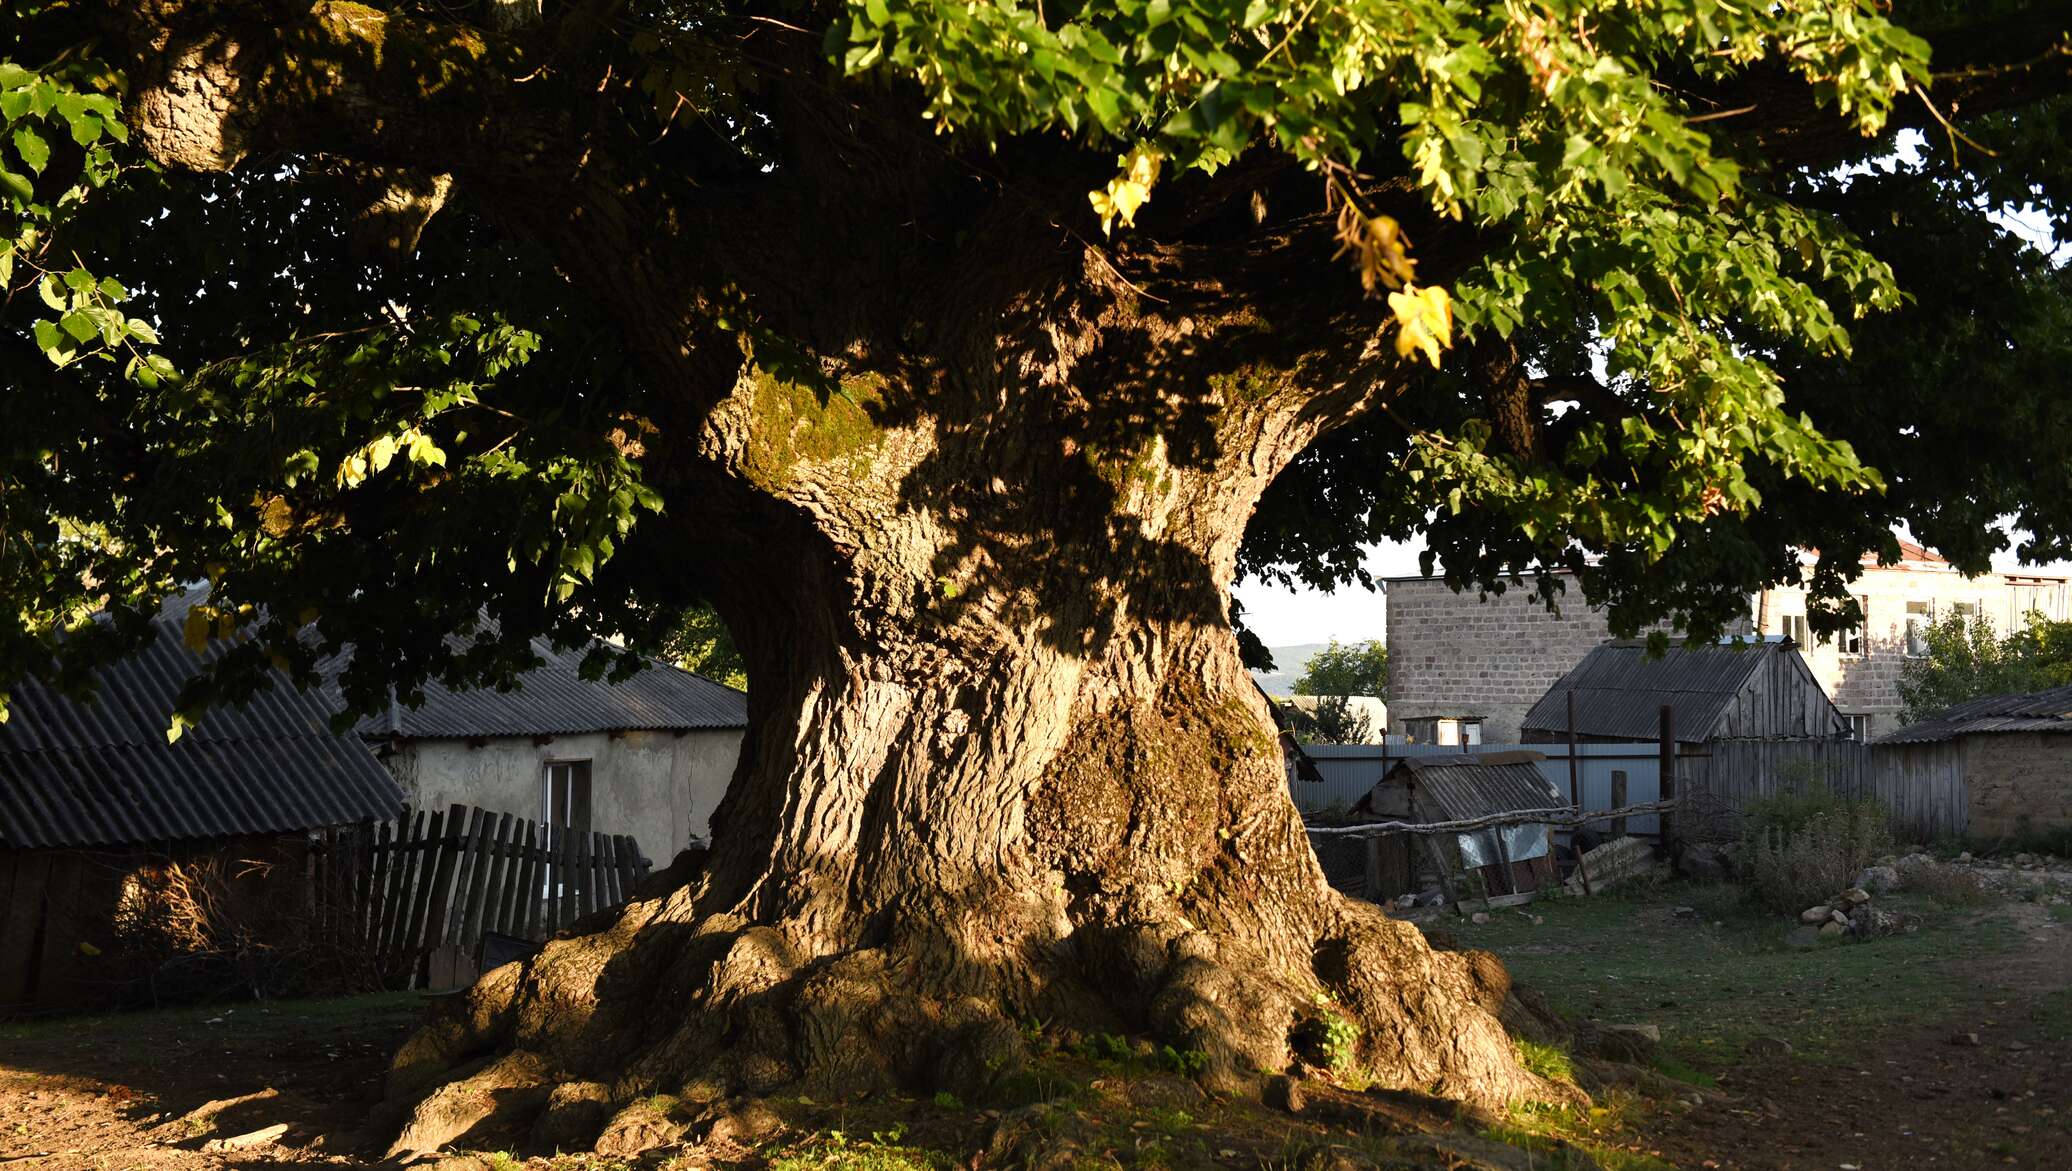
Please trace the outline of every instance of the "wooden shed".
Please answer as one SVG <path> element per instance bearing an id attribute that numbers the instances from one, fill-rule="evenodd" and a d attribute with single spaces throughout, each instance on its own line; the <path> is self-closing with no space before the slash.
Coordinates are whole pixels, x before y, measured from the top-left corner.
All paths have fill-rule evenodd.
<path id="1" fill-rule="evenodd" d="M 2072 827 L 2072 685 L 2038 692 L 1984 697 L 1956 705 L 1877 740 L 1873 745 L 1874 791 L 1892 811 L 1896 827 L 1923 840 L 1946 836 L 2012 840 Z"/>
<path id="2" fill-rule="evenodd" d="M 1838 792 L 1860 792 L 1868 783 L 1868 748 L 1853 739 L 1849 724 L 1817 682 L 1792 640 L 1773 636 L 1692 647 L 1673 644 L 1661 655 L 1651 655 L 1643 640 L 1612 640 L 1594 649 L 1538 700 L 1521 723 L 1521 738 L 1528 743 L 1561 743 L 1569 736 L 1572 701 L 1575 739 L 1580 743 L 1652 741 L 1660 736 L 1663 708 L 1670 710 L 1677 757 L 1676 793 L 1687 800 L 1691 816 L 1679 815 L 1679 833 L 1692 837 L 1731 830 L 1731 819 L 1708 816 L 1740 810 L 1750 798 L 1819 782 Z"/>
<path id="3" fill-rule="evenodd" d="M 1353 806 L 1353 813 L 1377 820 L 1434 824 L 1566 807 L 1567 799 L 1543 776 L 1538 752 L 1514 750 L 1502 752 L 1401 757 L 1372 789 Z M 1523 822 L 1463 833 L 1398 834 L 1370 839 L 1368 896 L 1378 901 L 1420 889 L 1427 873 L 1435 880 L 1467 871 L 1478 875 L 1487 894 L 1497 895 L 1529 892 L 1556 880 L 1549 826 L 1543 822 Z"/>
<path id="4" fill-rule="evenodd" d="M 198 655 L 183 642 L 182 619 L 191 596 L 168 606 L 151 646 L 97 673 L 97 701 L 82 703 L 31 680 L 14 688 L 9 719 L 0 725 L 0 1012 L 115 1003 L 167 992 L 167 968 L 158 953 L 142 954 L 139 927 L 181 926 L 154 914 L 168 887 L 204 873 L 221 877 L 209 904 L 241 933 L 264 920 L 293 930 L 304 911 L 303 862 L 310 830 L 395 816 L 402 799 L 396 784 L 358 737 L 331 729 L 329 707 L 277 674 L 273 687 L 240 706 L 214 710 L 172 744 L 166 731 L 181 684 L 229 646 L 217 641 Z M 255 962 L 276 951 L 275 940 L 239 937 Z M 182 960 L 179 979 L 192 985 L 217 978 Z"/>

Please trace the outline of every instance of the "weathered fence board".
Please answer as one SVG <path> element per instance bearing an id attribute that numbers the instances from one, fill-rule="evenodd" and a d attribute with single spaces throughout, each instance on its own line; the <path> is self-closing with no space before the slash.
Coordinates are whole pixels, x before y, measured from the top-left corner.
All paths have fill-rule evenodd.
<path id="1" fill-rule="evenodd" d="M 630 836 L 570 829 L 456 804 L 444 813 L 406 810 L 398 820 L 329 830 L 319 834 L 310 863 L 313 920 L 361 940 L 386 984 L 456 982 L 472 975 L 471 958 L 488 931 L 541 940 L 582 917 L 622 903 L 632 885 L 652 867 Z"/>

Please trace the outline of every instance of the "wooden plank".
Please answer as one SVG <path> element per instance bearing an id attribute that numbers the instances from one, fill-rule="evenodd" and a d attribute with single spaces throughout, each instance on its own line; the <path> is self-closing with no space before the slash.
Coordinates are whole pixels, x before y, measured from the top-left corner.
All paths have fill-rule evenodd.
<path id="1" fill-rule="evenodd" d="M 592 832 L 591 867 L 594 910 L 605 910 L 617 904 L 610 894 L 608 874 L 608 860 L 609 836 L 601 832 Z"/>
<path id="2" fill-rule="evenodd" d="M 473 841 L 477 861 L 462 901 L 463 929 L 458 941 L 471 951 L 481 937 L 482 925 L 482 906 L 487 894 L 489 870 L 493 860 L 490 855 L 491 837 L 493 829 L 492 815 L 482 810 L 481 822 Z"/>
<path id="3" fill-rule="evenodd" d="M 499 814 L 487 843 L 489 860 L 480 928 L 481 932 L 505 931 L 503 914 L 507 890 L 512 884 L 514 872 L 509 846 L 515 820 L 509 813 Z"/>
<path id="4" fill-rule="evenodd" d="M 573 877 L 576 833 L 567 827 L 553 827 L 554 849 L 551 854 L 553 860 L 552 889 L 554 912 L 551 918 L 551 932 L 558 932 L 574 918 L 574 900 Z"/>
<path id="5" fill-rule="evenodd" d="M 431 917 L 435 909 L 432 905 L 436 871 L 447 855 L 444 810 L 430 813 L 427 830 L 416 864 L 415 885 L 411 891 L 411 910 L 400 952 L 414 973 L 420 968 Z"/>
<path id="6" fill-rule="evenodd" d="M 456 867 L 454 890 L 460 893 L 450 900 L 445 910 L 447 921 L 446 938 L 457 942 L 464 941 L 465 893 L 476 870 L 481 864 L 481 859 L 472 848 L 475 825 L 488 815 L 487 811 L 474 807 L 455 805 L 456 810 L 466 809 L 468 819 L 454 829 L 458 859 Z"/>
<path id="7" fill-rule="evenodd" d="M 505 934 L 522 935 L 525 931 L 523 892 L 528 867 L 527 852 L 531 822 L 523 817 L 513 819 L 506 846 L 507 854 L 506 876 L 501 889 L 497 931 Z"/>
<path id="8" fill-rule="evenodd" d="M 592 868 L 593 836 L 591 832 L 579 830 L 574 833 L 576 853 L 574 868 L 574 877 L 576 881 L 575 912 L 577 918 L 585 917 L 596 910 L 594 881 Z"/>
<path id="9" fill-rule="evenodd" d="M 9 919 L 8 911 L 13 905 L 13 888 L 22 853 L 14 850 L 0 850 L 0 955 L 7 954 L 12 942 L 8 933 Z M 5 1002 L 4 994 L 0 994 L 0 1002 Z"/>
<path id="10" fill-rule="evenodd" d="M 406 807 L 392 825 L 385 822 L 379 825 L 374 849 L 375 873 L 370 905 L 368 952 L 378 959 L 386 954 L 385 948 L 394 916 L 395 902 L 394 888 L 401 862 L 401 844 L 408 830 L 409 811 Z"/>
<path id="11" fill-rule="evenodd" d="M 637 867 L 637 861 L 640 856 L 636 841 L 629 835 L 618 835 L 617 859 L 621 874 L 620 888 L 623 898 L 630 900 L 633 896 L 633 889 L 640 876 Z"/>
<path id="12" fill-rule="evenodd" d="M 27 1004 L 33 992 L 33 980 L 38 958 L 36 945 L 42 928 L 46 902 L 45 894 L 51 866 L 51 856 L 47 851 L 16 852 L 16 870 L 9 904 L 3 909 L 5 926 L 0 935 L 7 945 L 0 948 L 0 1004 Z"/>
<path id="13" fill-rule="evenodd" d="M 407 926 L 413 862 L 416 856 L 416 847 L 422 838 L 424 813 L 421 809 L 413 812 L 407 822 L 399 822 L 390 863 L 390 881 L 384 914 L 385 924 L 379 949 L 386 978 L 399 949 L 399 943 Z"/>
<path id="14" fill-rule="evenodd" d="M 519 914 L 514 920 L 516 927 L 512 933 L 533 940 L 542 939 L 542 892 L 545 879 L 544 853 L 545 847 L 541 824 L 528 819 L 525 825 L 523 863 L 520 886 L 517 893 Z"/>
<path id="15" fill-rule="evenodd" d="M 354 898 L 352 924 L 352 942 L 363 947 L 372 931 L 369 925 L 372 912 L 370 889 L 374 874 L 374 848 L 376 823 L 370 821 L 363 824 L 355 839 L 356 870 L 354 876 Z"/>
<path id="16" fill-rule="evenodd" d="M 40 1003 L 57 1004 L 76 1002 L 81 996 L 72 967 L 81 935 L 79 896 L 83 881 L 84 860 L 75 852 L 65 851 L 53 859 L 45 889 L 42 934 L 32 995 Z"/>
<path id="17" fill-rule="evenodd" d="M 446 836 L 438 843 L 433 880 L 431 884 L 423 945 L 428 954 L 450 938 L 450 917 L 446 911 L 458 865 L 462 860 L 460 834 L 466 823 L 468 811 L 465 806 L 453 804 L 447 814 Z"/>

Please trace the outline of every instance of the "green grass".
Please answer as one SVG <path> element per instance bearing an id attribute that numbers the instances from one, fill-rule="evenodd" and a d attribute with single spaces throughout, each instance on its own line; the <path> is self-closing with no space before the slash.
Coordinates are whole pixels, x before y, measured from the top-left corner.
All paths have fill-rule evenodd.
<path id="1" fill-rule="evenodd" d="M 1545 921 L 1537 926 L 1520 916 L 1500 914 L 1481 926 L 1463 921 L 1446 924 L 1464 947 L 1484 948 L 1500 955 L 1518 983 L 1536 989 L 1570 1018 L 1657 1025 L 1663 1033 L 1663 1073 L 1692 1083 L 1737 1061 L 1749 1039 L 1759 1035 L 1779 1036 L 1814 1061 L 1839 1061 L 1881 1032 L 1934 1016 L 1961 999 L 1977 962 L 2011 945 L 2014 931 L 1998 914 L 1960 913 L 1925 900 L 1889 895 L 1877 905 L 1916 916 L 1920 930 L 1864 943 L 1829 941 L 1805 950 L 1785 944 L 1796 922 L 1753 910 L 1728 887 L 1672 886 L 1644 900 L 1609 896 L 1551 901 L 1533 906 Z M 1680 902 L 1701 911 L 1697 921 L 1672 919 L 1669 908 Z"/>
<path id="2" fill-rule="evenodd" d="M 852 1140 L 840 1132 L 830 1132 L 795 1145 L 779 1148 L 768 1153 L 768 1171 L 950 1171 L 958 1162 L 950 1155 L 923 1147 L 901 1144 L 893 1134 L 875 1136 L 869 1140 Z"/>
<path id="3" fill-rule="evenodd" d="M 1552 1171 L 1593 1165 L 1578 1159 L 1559 1145 L 1565 1142 L 1605 1171 L 1677 1171 L 1673 1165 L 1651 1155 L 1624 1148 L 1616 1137 L 1631 1130 L 1625 1117 L 1628 1098 L 1610 1098 L 1607 1104 L 1585 1109 L 1538 1104 L 1514 1109 L 1505 1121 L 1482 1131 L 1483 1137 L 1551 1157 L 1544 1165 Z"/>
<path id="4" fill-rule="evenodd" d="M 1520 1064 L 1529 1071 L 1547 1080 L 1573 1082 L 1573 1071 L 1568 1054 L 1558 1047 L 1539 1043 L 1521 1038 L 1514 1038 L 1514 1044 Z"/>

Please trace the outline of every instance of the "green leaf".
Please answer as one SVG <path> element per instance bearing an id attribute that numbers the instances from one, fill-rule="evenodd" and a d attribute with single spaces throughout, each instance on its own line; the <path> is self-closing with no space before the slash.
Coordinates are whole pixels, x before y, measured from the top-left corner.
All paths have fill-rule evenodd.
<path id="1" fill-rule="evenodd" d="M 0 188 L 5 188 L 11 195 L 25 203 L 34 199 L 34 188 L 30 179 L 0 167 Z"/>
<path id="2" fill-rule="evenodd" d="M 51 153 L 49 145 L 29 126 L 24 125 L 16 128 L 13 134 L 13 141 L 18 154 L 33 173 L 40 175 L 46 167 Z"/>
<path id="3" fill-rule="evenodd" d="M 99 335 L 100 328 L 91 315 L 81 309 L 66 313 L 58 323 L 63 330 L 78 342 L 82 344 Z"/>

